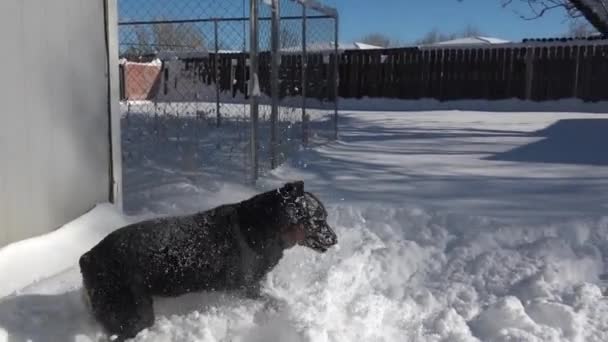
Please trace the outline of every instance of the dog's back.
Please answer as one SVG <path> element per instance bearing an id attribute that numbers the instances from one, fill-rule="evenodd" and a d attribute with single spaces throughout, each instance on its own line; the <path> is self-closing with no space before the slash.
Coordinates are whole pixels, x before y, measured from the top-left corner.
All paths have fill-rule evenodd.
<path id="1" fill-rule="evenodd" d="M 207 290 L 225 290 L 242 289 L 257 282 L 273 267 L 281 260 L 283 250 L 277 233 L 277 239 L 267 241 L 262 253 L 254 251 L 243 231 L 247 229 L 241 226 L 236 204 L 223 206 L 209 211 L 188 216 L 170 217 L 141 222 L 119 229 L 109 235 L 81 258 L 81 269 L 96 269 L 103 272 L 111 272 L 121 277 L 129 278 L 146 286 L 152 295 L 167 296 L 175 296 L 194 291 Z"/>
<path id="2" fill-rule="evenodd" d="M 223 270 L 230 255 L 238 253 L 230 233 L 222 221 L 225 217 L 209 217 L 213 215 L 196 214 L 191 216 L 171 217 L 141 222 L 119 229 L 108 236 L 88 253 L 82 257 L 84 262 L 99 264 L 102 259 L 104 264 L 114 268 L 111 272 L 144 284 L 152 295 L 171 296 L 183 294 L 192 291 L 210 289 L 217 285 L 218 276 Z"/>

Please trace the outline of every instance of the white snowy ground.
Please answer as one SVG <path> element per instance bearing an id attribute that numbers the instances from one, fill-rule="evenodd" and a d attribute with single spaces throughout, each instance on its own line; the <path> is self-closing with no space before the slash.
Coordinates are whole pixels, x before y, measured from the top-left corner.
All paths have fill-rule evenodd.
<path id="1" fill-rule="evenodd" d="M 111 230 L 143 216 L 189 212 L 244 198 L 289 180 L 301 179 L 326 202 L 341 243 L 323 256 L 301 248 L 292 249 L 265 282 L 264 289 L 279 305 L 244 299 L 235 294 L 198 294 L 156 301 L 157 323 L 134 341 L 594 341 L 608 341 L 608 300 L 602 295 L 608 250 L 608 154 L 604 148 L 608 139 L 608 114 L 440 111 L 430 112 L 343 112 L 340 142 L 296 153 L 288 164 L 262 178 L 259 189 L 250 189 L 224 177 L 215 169 L 184 170 L 167 168 L 168 156 L 149 159 L 145 151 L 130 151 L 143 154 L 126 165 L 127 205 L 135 216 L 123 217 L 105 205 L 51 235 L 27 241 L 0 250 L 0 306 L 0 341 L 91 341 L 101 336 L 99 327 L 89 318 L 79 296 L 80 279 L 76 265 L 78 256 Z"/>

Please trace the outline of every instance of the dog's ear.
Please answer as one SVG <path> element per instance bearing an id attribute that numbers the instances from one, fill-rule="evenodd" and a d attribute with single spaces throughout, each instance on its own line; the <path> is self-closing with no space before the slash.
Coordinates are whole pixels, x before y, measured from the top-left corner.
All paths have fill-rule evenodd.
<path id="1" fill-rule="evenodd" d="M 279 191 L 283 197 L 296 198 L 298 198 L 304 196 L 304 182 L 302 181 L 298 181 L 294 182 L 291 182 L 284 185 Z"/>

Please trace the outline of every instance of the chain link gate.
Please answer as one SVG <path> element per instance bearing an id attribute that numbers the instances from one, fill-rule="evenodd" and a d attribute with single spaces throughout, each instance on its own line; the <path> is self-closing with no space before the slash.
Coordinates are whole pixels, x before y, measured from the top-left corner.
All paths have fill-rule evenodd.
<path id="1" fill-rule="evenodd" d="M 260 73 L 263 94 L 268 94 L 262 113 L 276 123 L 271 125 L 276 131 L 269 134 L 271 138 L 271 167 L 279 165 L 292 155 L 295 148 L 325 143 L 338 137 L 337 115 L 338 73 L 338 17 L 336 10 L 325 6 L 315 1 L 303 0 L 277 0 L 275 1 L 264 1 L 264 5 L 261 9 L 261 16 L 270 20 L 261 21 L 259 31 L 261 36 L 260 45 L 265 50 L 259 54 L 260 64 L 265 67 Z"/>
<path id="2" fill-rule="evenodd" d="M 337 20 L 337 11 L 310 0 L 183 0 L 179 1 L 153 0 L 119 0 L 119 43 L 123 145 L 125 169 L 125 186 L 129 187 L 129 173 L 153 169 L 179 174 L 204 175 L 204 179 L 234 182 L 255 181 L 260 174 L 278 166 L 303 145 L 322 143 L 337 138 Z"/>

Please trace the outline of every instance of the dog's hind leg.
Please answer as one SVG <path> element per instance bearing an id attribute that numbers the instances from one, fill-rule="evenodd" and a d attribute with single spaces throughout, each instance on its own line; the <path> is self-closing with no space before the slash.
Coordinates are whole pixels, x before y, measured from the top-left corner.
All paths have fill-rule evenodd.
<path id="1" fill-rule="evenodd" d="M 138 282 L 131 285 L 131 291 L 134 303 L 134 319 L 131 321 L 132 329 L 135 333 L 134 336 L 140 331 L 150 327 L 154 324 L 155 319 L 152 296 L 148 292 L 147 287 L 142 282 Z"/>
<path id="2" fill-rule="evenodd" d="M 141 331 L 152 326 L 154 323 L 153 301 L 151 295 L 148 294 L 145 287 L 138 282 L 137 283 L 131 282 L 124 292 L 118 295 L 122 298 L 115 310 L 116 314 L 112 323 L 112 331 L 122 338 L 133 338 Z"/>
<path id="3" fill-rule="evenodd" d="M 94 281 L 88 278 L 86 273 L 84 274 L 85 278 L 85 285 L 90 301 L 91 309 L 96 319 L 104 328 L 110 336 L 116 335 L 118 337 L 112 341 L 121 341 L 127 338 L 134 338 L 140 331 L 153 325 L 154 321 L 153 302 L 152 297 L 146 292 L 146 288 L 138 281 L 131 279 L 127 280 L 110 272 L 96 272 Z"/>

